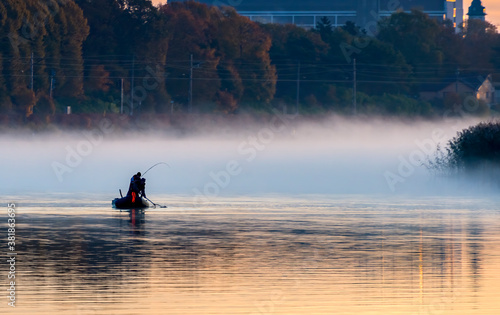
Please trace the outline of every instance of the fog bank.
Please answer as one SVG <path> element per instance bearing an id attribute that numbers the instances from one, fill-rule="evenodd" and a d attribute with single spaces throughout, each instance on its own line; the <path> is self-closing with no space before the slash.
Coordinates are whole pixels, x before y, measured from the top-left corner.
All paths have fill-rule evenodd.
<path id="1" fill-rule="evenodd" d="M 163 161 L 170 166 L 158 165 L 146 174 L 148 194 L 178 194 L 191 196 L 201 201 L 227 195 L 284 194 L 400 194 L 413 193 L 436 194 L 453 192 L 461 187 L 468 191 L 467 184 L 444 181 L 433 176 L 422 164 L 427 157 L 432 154 L 439 142 L 442 146 L 459 131 L 478 122 L 471 120 L 451 120 L 432 122 L 415 122 L 382 120 L 352 120 L 335 117 L 314 122 L 299 121 L 292 116 L 276 117 L 260 124 L 214 129 L 204 134 L 177 136 L 156 132 L 119 135 L 110 127 L 79 132 L 23 136 L 0 135 L 0 144 L 3 149 L 2 162 L 5 181 L 0 184 L 1 191 L 7 194 L 50 193 L 61 192 L 74 194 L 85 193 L 102 193 L 114 197 L 118 195 L 118 188 L 126 192 L 130 177 L 138 171 L 143 172 L 156 163 Z"/>

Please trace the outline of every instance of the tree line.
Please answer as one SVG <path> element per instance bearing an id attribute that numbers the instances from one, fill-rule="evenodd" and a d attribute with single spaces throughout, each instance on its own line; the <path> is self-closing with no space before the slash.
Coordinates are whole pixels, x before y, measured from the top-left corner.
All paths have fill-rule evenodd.
<path id="1" fill-rule="evenodd" d="M 379 21 L 377 30 L 366 30 L 349 21 L 343 27 L 333 27 L 328 18 L 322 18 L 315 29 L 308 30 L 293 25 L 259 24 L 239 15 L 233 8 L 209 6 L 192 1 L 170 3 L 156 7 L 148 0 L 4 0 L 0 4 L 0 115 L 15 114 L 26 117 L 37 115 L 47 118 L 71 105 L 73 113 L 125 112 L 129 113 L 215 112 L 234 113 L 242 110 L 263 111 L 276 108 L 305 113 L 352 112 L 354 82 L 356 87 L 356 103 L 358 112 L 381 114 L 431 115 L 441 112 L 461 101 L 459 95 L 451 95 L 451 99 L 427 102 L 419 99 L 419 93 L 430 86 L 438 86 L 460 74 L 496 75 L 500 62 L 500 38 L 495 27 L 486 22 L 471 19 L 458 34 L 449 21 L 438 21 L 419 11 L 398 12 Z"/>

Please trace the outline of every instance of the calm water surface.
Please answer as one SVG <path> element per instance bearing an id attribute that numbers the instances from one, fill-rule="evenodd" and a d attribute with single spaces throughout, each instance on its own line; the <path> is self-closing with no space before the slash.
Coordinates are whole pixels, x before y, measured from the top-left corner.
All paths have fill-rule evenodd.
<path id="1" fill-rule="evenodd" d="M 127 212 L 114 211 L 106 198 L 91 203 L 85 196 L 76 201 L 68 197 L 29 196 L 24 198 L 12 197 L 17 206 L 16 309 L 8 307 L 6 294 L 0 305 L 1 314 L 320 314 L 500 314 L 500 220 L 499 201 L 485 198 L 415 198 L 411 199 L 356 196 L 287 198 L 235 198 L 194 206 L 189 198 L 156 198 L 156 202 L 168 204 L 169 208 Z M 7 231 L 6 204 L 0 215 L 0 229 Z M 7 262 L 2 262 L 4 272 L 1 288 L 7 288 Z"/>

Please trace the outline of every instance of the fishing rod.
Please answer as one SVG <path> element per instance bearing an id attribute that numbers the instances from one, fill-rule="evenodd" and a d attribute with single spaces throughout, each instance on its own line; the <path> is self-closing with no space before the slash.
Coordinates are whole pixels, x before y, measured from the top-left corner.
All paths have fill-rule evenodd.
<path id="1" fill-rule="evenodd" d="M 149 168 L 143 173 L 142 172 L 142 176 L 143 178 L 145 174 L 152 169 L 157 166 L 163 164 L 170 168 L 170 165 L 164 162 L 160 162 L 155 164 Z M 144 196 L 143 196 L 144 198 L 153 204 L 156 209 L 157 205 L 158 207 L 163 208 L 167 208 L 167 206 L 157 204 L 152 201 L 148 198 Z"/>
<path id="2" fill-rule="evenodd" d="M 166 163 L 164 162 L 160 162 L 152 166 L 143 173 L 142 172 L 142 176 L 143 176 L 150 170 L 159 165 L 163 164 L 169 167 L 170 169 L 170 166 Z"/>

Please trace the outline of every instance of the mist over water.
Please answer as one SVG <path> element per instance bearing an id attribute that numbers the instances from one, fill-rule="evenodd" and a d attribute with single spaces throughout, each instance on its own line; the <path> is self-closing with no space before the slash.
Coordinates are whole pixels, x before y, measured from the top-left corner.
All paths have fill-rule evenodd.
<path id="1" fill-rule="evenodd" d="M 148 194 L 178 194 L 196 197 L 201 201 L 211 200 L 224 195 L 301 194 L 389 194 L 412 193 L 439 194 L 456 188 L 446 189 L 421 163 L 440 141 L 442 146 L 459 131 L 478 122 L 472 120 L 420 121 L 405 121 L 349 119 L 334 117 L 313 122 L 291 117 L 288 121 L 271 120 L 267 123 L 228 128 L 212 126 L 206 130 L 180 136 L 172 133 L 150 131 L 141 133 L 119 133 L 111 128 L 107 131 L 95 130 L 23 136 L 6 135 L 0 136 L 0 145 L 3 149 L 3 177 L 9 179 L 0 183 L 0 190 L 8 194 L 41 193 L 101 193 L 113 197 L 118 195 L 118 188 L 126 192 L 130 177 L 138 171 L 145 172 L 150 166 L 162 161 L 170 166 L 158 165 L 146 174 Z"/>

